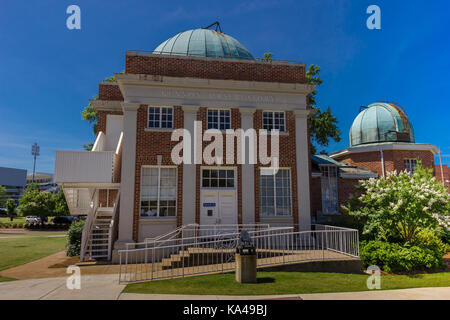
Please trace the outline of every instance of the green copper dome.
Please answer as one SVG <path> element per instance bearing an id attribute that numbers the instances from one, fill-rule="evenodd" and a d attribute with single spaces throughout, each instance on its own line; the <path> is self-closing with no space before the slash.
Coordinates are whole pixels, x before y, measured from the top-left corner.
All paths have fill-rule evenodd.
<path id="1" fill-rule="evenodd" d="M 220 32 L 208 29 L 200 28 L 201 29 L 190 30 L 182 32 L 167 40 L 162 43 L 152 52 L 158 54 L 178 55 L 187 56 L 208 57 L 221 58 L 248 59 L 252 60 L 254 59 L 251 53 L 238 41 L 232 37 Z"/>
<path id="2" fill-rule="evenodd" d="M 350 130 L 350 146 L 355 146 L 364 144 L 386 142 L 401 142 L 414 143 L 415 141 L 413 127 L 403 108 L 396 104 L 391 102 L 377 102 L 370 105 L 357 116 L 354 121 Z"/>

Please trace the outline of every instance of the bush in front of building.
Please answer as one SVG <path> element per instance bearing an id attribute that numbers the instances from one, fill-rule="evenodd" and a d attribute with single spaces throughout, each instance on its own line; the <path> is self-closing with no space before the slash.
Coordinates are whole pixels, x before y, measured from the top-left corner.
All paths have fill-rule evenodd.
<path id="1" fill-rule="evenodd" d="M 419 270 L 425 270 L 441 268 L 446 268 L 442 258 L 449 248 L 440 240 L 436 236 L 428 246 L 411 244 L 404 244 L 375 241 L 362 241 L 360 247 L 360 256 L 365 267 L 375 265 L 379 267 L 383 270 L 389 273 L 408 272 Z"/>
<path id="2" fill-rule="evenodd" d="M 386 177 L 374 178 L 360 181 L 361 196 L 350 199 L 348 205 L 345 209 L 352 215 L 364 221 L 364 228 L 363 233 L 372 236 L 374 240 L 393 242 L 412 242 L 422 230 L 428 229 L 438 232 L 443 228 L 450 227 L 441 217 L 450 216 L 450 196 L 445 186 L 434 178 L 430 169 L 423 168 L 419 163 L 413 174 L 404 171 L 399 173 L 389 172 Z"/>
<path id="3" fill-rule="evenodd" d="M 419 163 L 413 174 L 405 171 L 399 173 L 395 172 L 388 173 L 386 177 L 361 181 L 359 187 L 361 196 L 351 198 L 347 206 L 342 209 L 363 223 L 362 239 L 366 240 L 361 243 L 361 257 L 364 262 L 365 266 L 376 265 L 388 272 L 395 272 L 432 269 L 442 266 L 443 262 L 443 257 L 450 249 L 445 243 L 448 239 L 450 224 L 448 218 L 450 210 L 450 196 L 446 188 L 433 177 L 431 170 L 424 168 Z"/>
<path id="4" fill-rule="evenodd" d="M 66 246 L 67 248 L 67 256 L 76 256 L 80 254 L 81 249 L 81 245 L 82 233 L 84 226 L 84 222 L 82 221 L 76 221 L 78 222 L 73 222 L 70 226 L 68 233 L 68 241 Z"/>

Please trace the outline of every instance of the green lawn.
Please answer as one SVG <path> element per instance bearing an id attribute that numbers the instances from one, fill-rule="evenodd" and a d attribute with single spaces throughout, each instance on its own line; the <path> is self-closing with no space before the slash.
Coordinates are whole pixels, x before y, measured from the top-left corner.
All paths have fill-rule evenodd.
<path id="1" fill-rule="evenodd" d="M 21 265 L 47 256 L 65 249 L 66 241 L 66 237 L 49 237 L 49 234 L 35 234 L 31 235 L 24 235 L 5 238 L 0 238 L 0 271 Z M 4 278 L 0 277 L 0 281 L 5 281 Z M 56 234 L 50 234 L 53 236 Z"/>
<path id="2" fill-rule="evenodd" d="M 25 223 L 25 219 L 27 218 L 24 217 L 16 217 L 13 219 L 13 223 Z M 0 223 L 9 223 L 11 222 L 9 217 L 0 217 Z"/>
<path id="3" fill-rule="evenodd" d="M 316 293 L 347 292 L 364 291 L 368 290 L 366 284 L 369 275 L 359 274 L 280 272 L 258 272 L 258 284 L 239 284 L 234 281 L 235 274 L 223 274 L 164 280 L 143 283 L 129 284 L 123 292 L 129 293 L 178 294 L 209 295 L 271 295 Z M 435 273 L 410 276 L 400 275 L 387 275 L 381 277 L 381 288 L 384 290 L 423 287 L 441 287 L 450 286 L 450 273 Z"/>
<path id="4" fill-rule="evenodd" d="M 0 282 L 12 281 L 16 280 L 16 279 L 4 277 L 2 276 L 0 276 Z"/>

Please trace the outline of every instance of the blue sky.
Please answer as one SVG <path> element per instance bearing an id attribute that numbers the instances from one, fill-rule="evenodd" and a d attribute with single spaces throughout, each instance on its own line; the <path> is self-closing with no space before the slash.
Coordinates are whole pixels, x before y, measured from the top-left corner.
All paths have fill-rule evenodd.
<path id="1" fill-rule="evenodd" d="M 30 153 L 31 144 L 37 141 L 42 149 L 37 164 L 37 172 L 53 172 L 55 150 L 78 150 L 95 138 L 88 124 L 81 120 L 80 112 L 91 97 L 97 94 L 98 82 L 124 69 L 124 53 L 131 49 L 153 50 L 157 45 L 180 31 L 206 26 L 217 20 L 221 21 L 222 30 L 242 42 L 254 56 L 260 57 L 266 52 L 274 52 L 275 58 L 294 60 L 321 65 L 324 84 L 319 88 L 318 102 L 321 107 L 329 106 L 337 117 L 343 134 L 341 143 L 331 143 L 327 150 L 331 152 L 348 146 L 348 130 L 361 105 L 367 105 L 378 100 L 396 101 L 405 107 L 413 123 L 417 142 L 433 143 L 442 149 L 444 163 L 450 163 L 450 89 L 450 44 L 448 40 L 450 3 L 446 1 L 372 1 L 356 0 L 272 1 L 157 1 L 83 1 L 79 0 L 31 1 L 16 0 L 0 2 L 0 166 L 24 168 L 31 172 L 33 163 Z M 381 8 L 382 19 L 381 30 L 368 30 L 366 26 L 366 8 L 374 3 Z M 67 30 L 66 25 L 66 7 L 75 3 L 81 7 L 81 30 Z"/>

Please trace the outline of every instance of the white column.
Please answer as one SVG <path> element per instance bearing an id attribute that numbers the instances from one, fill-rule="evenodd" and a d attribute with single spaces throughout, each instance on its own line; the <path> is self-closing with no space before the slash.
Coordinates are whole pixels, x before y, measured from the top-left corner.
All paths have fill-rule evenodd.
<path id="1" fill-rule="evenodd" d="M 195 223 L 196 183 L 196 166 L 193 162 L 194 156 L 194 143 L 191 143 L 191 164 L 183 164 L 183 177 L 182 188 L 183 192 L 182 203 L 182 223 L 183 225 Z M 183 106 L 184 116 L 184 128 L 190 132 L 191 136 L 191 141 L 193 142 L 194 134 L 194 123 L 197 119 L 197 113 L 198 107 L 192 106 Z"/>
<path id="2" fill-rule="evenodd" d="M 136 138 L 137 116 L 137 111 L 139 107 L 139 104 L 133 103 L 122 103 L 123 115 L 123 139 L 122 162 L 120 194 L 120 211 L 118 235 L 118 239 L 115 247 L 121 247 L 125 243 L 134 242 L 133 237 L 134 210 L 135 198 L 135 174 L 136 152 Z"/>
<path id="3" fill-rule="evenodd" d="M 255 196 L 254 165 L 249 164 L 249 143 L 253 143 L 247 138 L 246 144 L 246 148 L 245 155 L 243 155 L 245 161 L 242 167 L 242 224 L 250 224 L 255 223 Z M 253 116 L 256 109 L 250 108 L 240 108 L 241 116 L 241 126 L 244 131 L 248 129 L 253 128 Z"/>
<path id="4" fill-rule="evenodd" d="M 307 118 L 310 110 L 295 110 L 296 146 L 297 176 L 298 216 L 299 230 L 309 230 L 311 225 L 310 204 L 310 181 L 309 177 L 310 171 L 309 160 L 309 155 L 308 124 Z"/>

